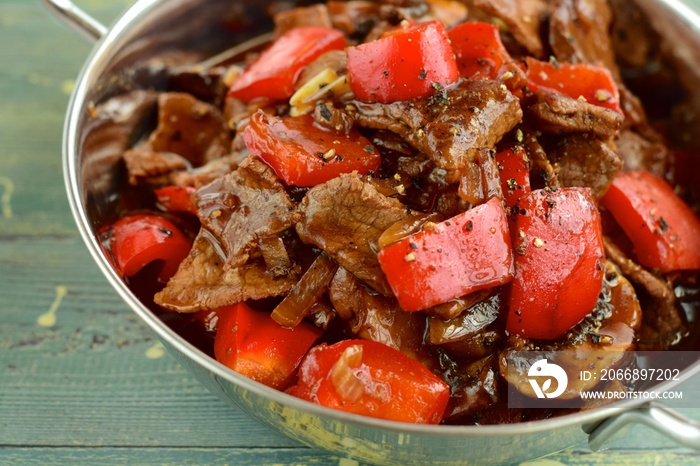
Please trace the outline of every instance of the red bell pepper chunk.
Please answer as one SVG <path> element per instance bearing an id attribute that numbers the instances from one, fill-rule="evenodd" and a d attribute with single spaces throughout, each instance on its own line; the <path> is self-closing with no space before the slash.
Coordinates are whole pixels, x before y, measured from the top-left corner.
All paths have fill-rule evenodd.
<path id="1" fill-rule="evenodd" d="M 158 189 L 154 189 L 154 193 L 158 204 L 166 210 L 170 212 L 186 212 L 197 216 L 197 210 L 192 200 L 192 196 L 196 190 L 194 187 L 184 186 L 169 186 Z"/>
<path id="2" fill-rule="evenodd" d="M 402 422 L 436 424 L 441 421 L 450 393 L 449 386 L 420 363 L 397 350 L 378 342 L 363 340 L 346 340 L 329 346 L 325 344 L 313 347 L 299 368 L 299 383 L 286 391 L 292 395 L 330 408 L 366 416 Z"/>
<path id="3" fill-rule="evenodd" d="M 282 390 L 292 383 L 298 367 L 304 356 L 323 332 L 311 324 L 303 322 L 293 328 L 282 327 L 272 319 L 269 313 L 254 310 L 242 302 L 231 306 L 217 309 L 218 322 L 214 345 L 214 352 L 216 360 L 237 372 L 245 376 L 270 387 Z"/>
<path id="4" fill-rule="evenodd" d="M 506 82 L 511 90 L 521 88 L 527 83 L 522 71 L 515 63 L 503 44 L 497 27 L 488 23 L 478 22 L 464 22 L 449 30 L 448 34 L 451 41 L 460 75 L 472 79 L 496 79 L 501 77 L 509 71 L 513 75 Z"/>
<path id="5" fill-rule="evenodd" d="M 121 218 L 101 232 L 101 237 L 106 238 L 105 246 L 110 251 L 116 266 L 123 276 L 129 277 L 134 275 L 147 265 L 155 261 L 160 261 L 162 265 L 157 278 L 162 282 L 166 282 L 174 275 L 183 259 L 189 254 L 192 244 L 191 239 L 184 235 L 181 230 L 171 222 L 159 216 L 144 214 L 139 214 Z"/>
<path id="6" fill-rule="evenodd" d="M 278 99 L 289 99 L 295 91 L 294 86 L 303 68 L 324 53 L 333 50 L 341 50 L 345 48 L 346 42 L 344 35 L 336 29 L 314 26 L 301 26 L 290 30 L 275 40 L 273 44 L 261 53 L 257 60 L 252 63 L 233 83 L 229 91 L 229 95 L 247 102 L 257 98 Z"/>
<path id="7" fill-rule="evenodd" d="M 364 137 L 354 130 L 348 135 L 325 130 L 316 125 L 312 116 L 306 115 L 296 117 L 274 118 L 259 111 L 252 116 L 248 125 L 241 136 L 250 152 L 262 158 L 286 184 L 303 187 L 313 186 L 335 178 L 341 174 L 356 171 L 362 175 L 379 169 L 381 162 L 379 151 Z"/>
<path id="8" fill-rule="evenodd" d="M 583 98 L 588 103 L 610 109 L 623 114 L 620 106 L 619 93 L 617 86 L 609 70 L 605 68 L 584 64 L 553 63 L 540 61 L 527 56 L 525 60 L 526 65 L 527 85 L 531 91 L 545 90 L 576 99 Z"/>
<path id="9" fill-rule="evenodd" d="M 380 265 L 402 309 L 406 311 L 416 311 L 428 308 L 471 293 L 506 283 L 513 278 L 513 262 L 508 225 L 502 202 L 495 197 L 488 202 L 388 246 L 381 250 L 378 255 Z"/>
<path id="10" fill-rule="evenodd" d="M 528 338 L 541 339 L 556 339 L 562 336 L 594 309 L 602 286 L 604 263 L 604 253 L 600 215 L 588 188 L 564 188 L 556 191 L 536 190 L 522 197 L 519 202 L 520 212 L 516 220 L 516 229 L 513 234 L 515 254 L 515 276 L 511 284 L 507 332 Z"/>
<path id="11" fill-rule="evenodd" d="M 500 174 L 501 185 L 506 205 L 512 210 L 517 204 L 520 198 L 531 191 L 529 172 L 529 161 L 525 150 L 520 146 L 515 146 L 511 149 L 506 149 L 496 154 L 496 159 L 498 163 Z"/>
<path id="12" fill-rule="evenodd" d="M 657 268 L 663 271 L 700 269 L 700 221 L 691 209 L 676 195 L 671 186 L 662 179 L 646 171 L 632 171 L 618 175 L 605 195 L 599 202 L 610 212 L 632 242 L 637 259 L 643 266 Z"/>
<path id="13" fill-rule="evenodd" d="M 444 25 L 438 21 L 401 26 L 375 41 L 347 48 L 347 65 L 350 85 L 357 98 L 363 101 L 387 103 L 428 96 L 439 86 L 446 87 L 458 81 L 459 73 Z"/>

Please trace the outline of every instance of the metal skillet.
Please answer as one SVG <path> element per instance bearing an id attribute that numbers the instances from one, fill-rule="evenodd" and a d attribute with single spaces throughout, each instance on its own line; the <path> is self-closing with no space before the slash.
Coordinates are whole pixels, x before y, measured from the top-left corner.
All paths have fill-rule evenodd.
<path id="1" fill-rule="evenodd" d="M 139 301 L 115 272 L 102 251 L 95 231 L 99 218 L 112 208 L 117 195 L 114 171 L 115 157 L 109 150 L 96 152 L 86 149 L 92 104 L 130 89 L 157 86 L 158 76 L 138 72 L 139 66 L 160 54 L 172 51 L 193 51 L 208 59 L 208 64 L 226 60 L 231 51 L 216 55 L 233 44 L 244 43 L 272 28 L 265 12 L 271 1 L 191 0 L 138 0 L 108 29 L 67 0 L 43 0 L 47 7 L 85 37 L 96 42 L 78 77 L 68 108 L 63 137 L 63 166 L 68 198 L 79 230 L 90 253 L 114 289 L 151 329 L 173 357 L 215 394 L 259 421 L 304 444 L 332 451 L 372 464 L 503 464 L 524 461 L 587 442 L 592 450 L 598 450 L 623 427 L 631 423 L 641 423 L 659 431 L 683 445 L 700 450 L 700 425 L 660 405 L 640 399 L 623 401 L 612 406 L 539 421 L 504 425 L 474 426 L 430 426 L 398 423 L 357 416 L 314 405 L 259 384 L 234 372 L 203 353 L 172 330 Z M 681 0 L 636 0 L 658 27 L 670 35 L 676 57 L 689 69 L 700 70 L 700 15 Z M 700 373 L 700 360 L 682 371 L 679 383 L 688 380 Z M 671 383 L 664 383 L 653 388 L 658 391 L 670 389 Z"/>

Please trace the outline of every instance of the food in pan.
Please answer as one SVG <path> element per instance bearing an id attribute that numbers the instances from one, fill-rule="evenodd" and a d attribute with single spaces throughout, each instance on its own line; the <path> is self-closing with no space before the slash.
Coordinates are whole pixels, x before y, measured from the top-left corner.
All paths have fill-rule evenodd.
<path id="1" fill-rule="evenodd" d="M 91 118 L 112 121 L 113 143 L 123 145 L 119 209 L 99 227 L 100 241 L 117 270 L 144 303 L 201 349 L 244 376 L 312 402 L 353 413 L 405 422 L 460 424 L 512 423 L 556 415 L 556 411 L 507 407 L 505 357 L 514 351 L 584 349 L 614 352 L 689 348 L 697 341 L 698 275 L 700 268 L 700 221 L 696 215 L 698 147 L 683 131 L 695 116 L 650 27 L 642 20 L 628 23 L 628 2 L 541 0 L 532 2 L 413 0 L 372 2 L 353 0 L 278 10 L 270 43 L 208 68 L 163 62 L 148 65 L 167 77 L 162 88 L 134 90 L 96 104 Z M 673 92 L 648 91 L 659 80 Z M 610 357 L 604 361 L 613 368 L 620 358 Z"/>

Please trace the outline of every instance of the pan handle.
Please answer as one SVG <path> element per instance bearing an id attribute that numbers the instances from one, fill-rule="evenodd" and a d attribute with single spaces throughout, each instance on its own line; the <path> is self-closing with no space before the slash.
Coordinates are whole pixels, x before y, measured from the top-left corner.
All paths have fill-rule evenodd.
<path id="1" fill-rule="evenodd" d="M 700 423 L 682 416 L 673 410 L 660 404 L 652 402 L 645 406 L 620 413 L 605 420 L 594 428 L 589 434 L 588 443 L 592 451 L 598 451 L 604 448 L 604 444 L 623 428 L 630 424 L 643 424 L 663 434 L 679 444 L 700 451 Z"/>
<path id="2" fill-rule="evenodd" d="M 57 18 L 91 42 L 95 42 L 105 35 L 107 31 L 106 27 L 85 12 L 69 0 L 41 0 L 46 8 L 54 14 Z"/>

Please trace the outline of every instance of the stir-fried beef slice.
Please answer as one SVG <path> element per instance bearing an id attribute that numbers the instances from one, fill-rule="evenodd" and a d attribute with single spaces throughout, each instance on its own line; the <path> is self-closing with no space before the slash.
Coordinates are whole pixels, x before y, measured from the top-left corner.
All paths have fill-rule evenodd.
<path id="1" fill-rule="evenodd" d="M 621 171 L 623 163 L 614 148 L 614 144 L 610 141 L 603 141 L 594 137 L 588 133 L 576 133 L 555 139 L 551 145 L 546 145 L 547 153 L 554 162 L 558 170 L 558 179 L 563 187 L 590 187 L 593 195 L 598 199 L 603 196 L 610 186 L 615 176 Z"/>
<path id="2" fill-rule="evenodd" d="M 376 2 L 370 1 L 352 0 L 350 1 L 331 1 L 327 2 L 327 6 L 333 27 L 341 30 L 350 36 L 365 37 L 379 20 L 379 6 Z"/>
<path id="3" fill-rule="evenodd" d="M 462 170 L 458 194 L 461 199 L 472 205 L 478 205 L 484 203 L 494 196 L 503 199 L 503 193 L 500 181 L 500 175 L 494 149 L 480 149 L 475 152 L 473 162 Z"/>
<path id="4" fill-rule="evenodd" d="M 430 97 L 386 104 L 375 103 L 371 104 L 355 101 L 352 108 L 356 108 L 355 119 L 361 126 L 376 129 L 386 129 L 398 134 L 420 151 L 432 158 L 436 165 L 448 172 L 448 180 L 457 181 L 461 170 L 473 161 L 477 150 L 493 148 L 498 141 L 522 120 L 522 112 L 519 100 L 500 82 L 488 80 L 471 81 L 463 80 L 456 86 L 446 89 L 438 87 Z"/>
<path id="5" fill-rule="evenodd" d="M 549 33 L 549 40 L 555 57 L 562 62 L 590 64 L 607 67 L 619 83 L 620 74 L 616 62 L 612 43 L 608 32 L 612 21 L 612 14 L 607 0 L 552 0 Z"/>
<path id="6" fill-rule="evenodd" d="M 354 125 L 354 119 L 352 115 L 343 109 L 340 109 L 334 106 L 332 102 L 328 101 L 318 101 L 315 107 L 313 115 L 316 122 L 321 126 L 333 131 L 341 132 L 348 136 Z"/>
<path id="7" fill-rule="evenodd" d="M 341 267 L 336 273 L 330 285 L 329 296 L 334 308 L 341 318 L 349 323 L 350 331 L 359 338 L 380 342 L 398 350 L 429 367 L 436 366 L 435 355 L 423 343 L 423 337 L 426 326 L 426 317 L 420 313 L 409 313 L 402 310 L 395 299 L 386 297 L 370 290 L 345 269 Z"/>
<path id="8" fill-rule="evenodd" d="M 440 20 L 448 29 L 467 20 L 468 14 L 468 9 L 465 2 L 456 0 L 426 0 L 429 10 L 426 16 L 423 20 L 425 21 L 433 19 Z"/>
<path id="9" fill-rule="evenodd" d="M 590 132 L 601 138 L 609 138 L 616 135 L 622 124 L 624 117 L 615 111 L 580 100 L 545 91 L 538 91 L 533 96 L 534 102 L 526 109 L 526 115 L 534 128 L 546 133 L 557 134 L 581 132 Z"/>
<path id="10" fill-rule="evenodd" d="M 550 7 L 548 0 L 473 0 L 473 6 L 500 20 L 508 27 L 514 38 L 532 54 L 536 57 L 543 57 L 545 50 L 540 31 L 547 19 Z"/>
<path id="11" fill-rule="evenodd" d="M 168 75 L 168 88 L 171 92 L 184 93 L 190 94 L 201 101 L 210 103 L 217 108 L 221 108 L 226 96 L 228 88 L 223 80 L 229 68 L 222 66 L 203 68 L 199 65 L 192 65 L 188 64 L 183 66 L 164 67 Z"/>
<path id="12" fill-rule="evenodd" d="M 186 158 L 195 168 L 229 153 L 230 147 L 230 138 L 228 126 L 221 112 L 212 105 L 199 101 L 189 94 L 181 93 L 164 93 L 159 96 L 159 111 L 158 126 L 146 143 L 147 147 L 156 152 L 170 152 Z"/>
<path id="13" fill-rule="evenodd" d="M 181 264 L 177 272 L 169 281 L 165 288 L 154 296 L 154 301 L 159 305 L 170 310 L 180 312 L 195 312 L 201 310 L 213 309 L 247 300 L 257 300 L 282 295 L 288 292 L 296 281 L 297 277 L 293 274 L 276 276 L 269 271 L 262 260 L 255 260 L 234 268 L 224 271 L 222 258 L 217 254 L 217 248 L 208 237 L 209 233 L 203 230 L 196 239 L 190 254 Z"/>
<path id="14" fill-rule="evenodd" d="M 202 226 L 209 230 L 219 242 L 225 253 L 224 270 L 237 267 L 247 262 L 251 253 L 257 250 L 260 240 L 277 235 L 292 226 L 294 218 L 294 206 L 282 184 L 272 169 L 256 157 L 250 156 L 233 172 L 199 189 L 194 196 L 194 200 Z"/>
<path id="15" fill-rule="evenodd" d="M 636 4 L 627 0 L 608 0 L 613 14 L 612 28 L 610 35 L 618 63 L 623 67 L 641 68 L 655 61 L 660 41 L 658 34 L 650 25 L 646 17 Z"/>
<path id="16" fill-rule="evenodd" d="M 322 4 L 314 4 L 314 5 L 303 7 L 298 7 L 282 11 L 274 15 L 275 30 L 274 34 L 276 38 L 294 28 L 304 26 L 309 26 L 332 27 L 331 19 L 326 5 Z"/>
<path id="17" fill-rule="evenodd" d="M 604 236 L 604 245 L 607 258 L 618 266 L 623 275 L 630 279 L 640 295 L 640 299 L 647 299 L 647 305 L 643 307 L 642 319 L 643 323 L 638 346 L 642 350 L 652 350 L 667 349 L 684 329 L 685 324 L 676 300 L 675 293 L 667 281 L 651 273 L 629 258 L 609 237 Z"/>
<path id="18" fill-rule="evenodd" d="M 549 160 L 545 151 L 538 139 L 538 133 L 526 127 L 522 129 L 523 136 L 522 143 L 530 161 L 530 171 L 531 183 L 534 189 L 540 189 L 546 187 L 559 187 L 560 185 L 556 171 Z"/>
<path id="19" fill-rule="evenodd" d="M 249 155 L 247 151 L 243 153 L 233 153 L 215 160 L 213 160 L 198 168 L 185 171 L 177 171 L 170 174 L 169 179 L 171 184 L 178 186 L 191 186 L 198 188 L 210 183 L 219 178 L 228 174 L 237 168 L 240 163 Z"/>
<path id="20" fill-rule="evenodd" d="M 386 296 L 392 296 L 391 290 L 377 260 L 378 240 L 383 231 L 396 222 L 409 218 L 407 208 L 396 199 L 387 197 L 378 192 L 369 182 L 364 181 L 354 174 L 345 174 L 313 188 L 307 192 L 299 207 L 301 218 L 296 225 L 296 230 L 303 242 L 317 245 L 352 274 Z"/>
<path id="21" fill-rule="evenodd" d="M 477 360 L 467 365 L 461 364 L 459 371 L 455 371 L 455 379 L 450 384 L 452 388 L 451 395 L 445 414 L 446 422 L 472 421 L 479 421 L 480 413 L 487 412 L 502 398 L 498 387 L 502 380 L 498 373 L 499 369 L 499 361 L 497 355 L 491 355 Z"/>
<path id="22" fill-rule="evenodd" d="M 169 152 L 157 152 L 150 149 L 146 146 L 142 146 L 131 150 L 126 151 L 123 156 L 127 169 L 130 184 L 134 185 L 145 184 L 159 185 L 170 184 L 170 176 L 175 172 L 187 170 L 189 164 L 187 160 L 176 154 Z"/>
<path id="23" fill-rule="evenodd" d="M 157 93 L 149 91 L 138 90 L 112 98 L 97 106 L 86 124 L 85 137 L 82 148 L 84 155 L 83 174 L 85 178 L 90 180 L 91 189 L 107 190 L 112 186 L 115 167 L 125 153 L 142 134 L 156 114 Z"/>
<path id="24" fill-rule="evenodd" d="M 627 129 L 620 132 L 616 141 L 618 151 L 624 163 L 624 170 L 646 170 L 655 174 L 660 177 L 664 177 L 668 170 L 669 152 L 666 146 L 659 142 L 651 142 L 632 130 Z"/>

